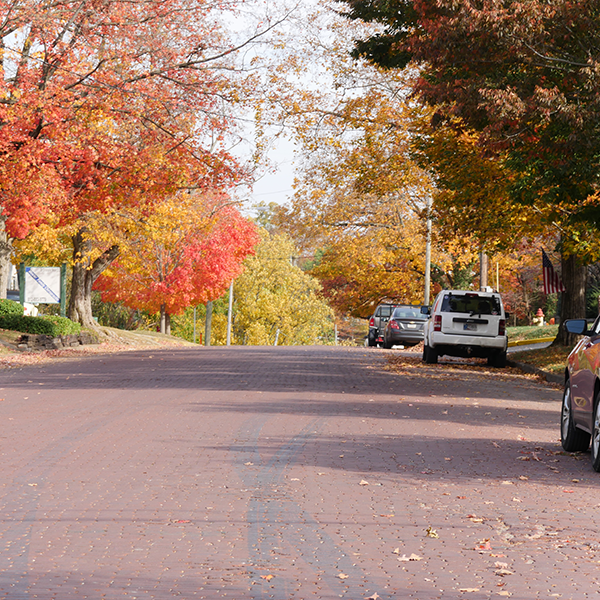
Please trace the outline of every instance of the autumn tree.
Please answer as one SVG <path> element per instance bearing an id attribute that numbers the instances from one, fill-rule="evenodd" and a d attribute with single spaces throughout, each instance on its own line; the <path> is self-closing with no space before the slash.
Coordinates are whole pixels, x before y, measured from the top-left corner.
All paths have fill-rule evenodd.
<path id="1" fill-rule="evenodd" d="M 123 238 L 119 241 L 120 255 L 98 280 L 95 287 L 102 292 L 102 299 L 111 302 L 122 302 L 125 306 L 143 309 L 150 313 L 161 312 L 161 333 L 170 333 L 170 315 L 179 314 L 186 308 L 218 298 L 241 271 L 243 261 L 252 251 L 258 240 L 255 226 L 241 215 L 230 199 L 222 194 L 189 194 L 185 192 L 156 205 L 148 216 L 135 215 L 115 216 L 118 230 L 111 233 L 112 238 L 118 240 L 119 232 Z"/>
<path id="2" fill-rule="evenodd" d="M 274 20 L 261 19 L 245 40 L 237 41 L 225 34 L 222 15 L 237 10 L 242 4 L 219 5 L 208 0 L 158 0 L 125 2 L 113 0 L 99 4 L 90 1 L 42 4 L 28 0 L 18 3 L 0 2 L 2 54 L 0 147 L 3 155 L 0 164 L 0 205 L 8 236 L 21 238 L 52 215 L 60 224 L 84 223 L 73 235 L 73 292 L 69 310 L 71 317 L 92 326 L 89 291 L 94 280 L 118 254 L 119 248 L 111 245 L 92 260 L 87 254 L 92 233 L 85 223 L 85 216 L 162 200 L 182 189 L 211 189 L 235 185 L 246 175 L 226 149 L 225 138 L 233 125 L 228 107 L 241 100 L 240 88 L 251 98 L 256 81 L 232 61 L 237 49 L 249 47 L 274 27 Z"/>
<path id="3" fill-rule="evenodd" d="M 319 59 L 331 83 L 330 87 L 311 90 L 296 99 L 293 120 L 302 157 L 290 206 L 284 215 L 278 215 L 280 223 L 300 244 L 305 253 L 320 251 L 320 259 L 313 271 L 322 281 L 329 299 L 338 310 L 365 317 L 380 300 L 390 297 L 417 302 L 422 300 L 425 265 L 425 210 L 433 189 L 429 176 L 413 159 L 410 152 L 412 123 L 423 111 L 408 99 L 407 73 L 397 73 L 393 77 L 366 63 L 356 64 L 349 56 L 344 37 L 347 33 L 340 23 L 339 36 L 334 36 Z"/>
<path id="4" fill-rule="evenodd" d="M 594 197 L 598 187 L 599 163 L 598 100 L 600 89 L 596 74 L 600 54 L 597 5 L 589 1 L 547 3 L 542 1 L 491 3 L 414 0 L 377 1 L 365 3 L 355 0 L 346 0 L 351 18 L 380 23 L 382 27 L 376 34 L 363 37 L 356 45 L 355 54 L 387 67 L 404 67 L 411 61 L 422 69 L 413 89 L 418 96 L 436 109 L 435 123 L 452 122 L 478 132 L 478 143 L 484 154 L 495 156 L 515 174 L 508 190 L 512 198 L 528 209 L 533 218 L 535 208 L 540 218 L 576 229 L 581 221 L 600 223 L 598 202 L 587 200 Z M 563 239 L 563 274 L 567 288 L 562 308 L 562 318 L 582 315 L 586 268 L 576 254 L 590 259 L 585 249 Z"/>
<path id="5" fill-rule="evenodd" d="M 321 287 L 318 281 L 293 263 L 299 252 L 288 235 L 280 234 L 270 234 L 262 228 L 260 241 L 254 255 L 246 259 L 243 272 L 236 280 L 234 286 L 234 333 L 236 343 L 252 345 L 290 345 L 322 343 L 333 336 L 333 312 L 321 296 Z"/>

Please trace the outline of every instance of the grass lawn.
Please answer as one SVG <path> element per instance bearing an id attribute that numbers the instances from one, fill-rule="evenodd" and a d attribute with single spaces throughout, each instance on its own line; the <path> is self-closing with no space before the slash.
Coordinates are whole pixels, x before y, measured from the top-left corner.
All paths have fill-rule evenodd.
<path id="1" fill-rule="evenodd" d="M 511 360 L 532 365 L 551 373 L 560 374 L 564 372 L 567 357 L 571 349 L 570 347 L 549 347 L 533 350 L 516 352 L 509 355 Z M 509 342 L 513 341 L 530 340 L 540 338 L 555 337 L 558 330 L 558 325 L 547 325 L 542 327 L 536 326 L 512 327 L 507 328 Z"/>
<path id="2" fill-rule="evenodd" d="M 566 364 L 566 359 L 572 348 L 559 346 L 512 353 L 508 356 L 512 360 L 532 365 L 551 373 L 563 374 Z"/>
<path id="3" fill-rule="evenodd" d="M 509 342 L 528 340 L 549 337 L 556 337 L 558 330 L 558 325 L 547 325 L 543 326 L 531 326 L 507 327 L 507 333 Z"/>

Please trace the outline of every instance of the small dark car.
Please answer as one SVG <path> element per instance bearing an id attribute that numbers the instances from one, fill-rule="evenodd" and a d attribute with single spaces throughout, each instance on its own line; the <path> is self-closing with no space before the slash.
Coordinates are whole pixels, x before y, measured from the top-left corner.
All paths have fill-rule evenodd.
<path id="1" fill-rule="evenodd" d="M 424 324 L 428 318 L 427 314 L 422 314 L 420 306 L 408 305 L 397 305 L 385 327 L 383 338 L 383 344 L 384 348 L 389 349 L 394 345 L 413 346 L 424 340 Z"/>
<path id="2" fill-rule="evenodd" d="M 566 320 L 563 325 L 568 332 L 584 336 L 575 346 L 569 355 L 565 375 L 565 384 L 562 403 L 561 434 L 561 441 L 563 449 L 568 452 L 587 451 L 591 444 L 591 458 L 593 470 L 600 472 L 600 315 L 589 328 L 586 319 L 576 319 Z"/>
<path id="3" fill-rule="evenodd" d="M 369 331 L 367 341 L 368 346 L 373 347 L 383 343 L 383 335 L 385 327 L 396 305 L 389 303 L 383 303 L 378 305 L 373 315 L 369 321 Z"/>

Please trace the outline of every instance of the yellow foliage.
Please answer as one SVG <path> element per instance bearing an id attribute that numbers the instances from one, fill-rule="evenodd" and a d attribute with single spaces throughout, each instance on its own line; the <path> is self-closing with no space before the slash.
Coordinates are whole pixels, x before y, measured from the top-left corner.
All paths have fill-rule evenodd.
<path id="1" fill-rule="evenodd" d="M 322 343 L 333 336 L 333 312 L 323 299 L 319 282 L 293 264 L 298 252 L 289 236 L 279 234 L 271 235 L 265 230 L 261 230 L 262 239 L 256 248 L 256 255 L 246 258 L 244 271 L 234 284 L 234 332 L 237 343 L 260 345 L 273 345 L 277 339 L 279 345 L 313 344 Z"/>

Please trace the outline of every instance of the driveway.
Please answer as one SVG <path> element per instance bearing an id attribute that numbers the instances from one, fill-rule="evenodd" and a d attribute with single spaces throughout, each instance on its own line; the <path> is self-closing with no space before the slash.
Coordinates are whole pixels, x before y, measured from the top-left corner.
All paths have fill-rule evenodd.
<path id="1" fill-rule="evenodd" d="M 0 475 L 0 600 L 134 599 L 388 599 L 589 598 L 597 596 L 600 535 L 597 513 L 599 478 L 591 469 L 588 456 L 566 456 L 558 447 L 560 391 L 514 371 L 449 365 L 425 365 L 416 357 L 399 359 L 393 372 L 385 360 L 397 354 L 365 348 L 319 347 L 207 347 L 134 352 L 0 371 Z"/>

